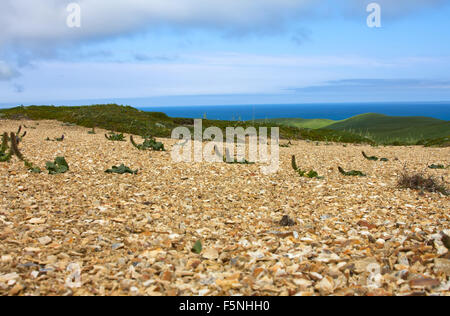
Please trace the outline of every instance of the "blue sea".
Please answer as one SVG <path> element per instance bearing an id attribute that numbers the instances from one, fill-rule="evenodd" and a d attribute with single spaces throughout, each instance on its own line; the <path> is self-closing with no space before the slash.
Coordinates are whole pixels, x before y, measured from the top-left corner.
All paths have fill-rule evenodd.
<path id="1" fill-rule="evenodd" d="M 312 119 L 316 118 L 336 120 L 342 120 L 357 115 L 367 113 L 378 113 L 393 116 L 424 116 L 450 121 L 450 102 L 434 102 L 432 103 L 363 103 L 341 104 L 277 104 L 259 105 L 201 106 L 138 107 L 140 110 L 152 112 L 163 112 L 172 117 L 197 118 L 203 118 L 221 120 L 245 120 L 260 119 L 283 118 L 297 118 Z"/>

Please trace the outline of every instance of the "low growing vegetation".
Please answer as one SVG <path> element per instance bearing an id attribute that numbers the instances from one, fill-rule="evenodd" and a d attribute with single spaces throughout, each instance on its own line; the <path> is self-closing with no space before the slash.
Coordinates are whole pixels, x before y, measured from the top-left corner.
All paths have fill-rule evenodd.
<path id="1" fill-rule="evenodd" d="M 110 169 L 108 169 L 104 172 L 108 173 L 123 174 L 137 174 L 138 172 L 138 170 L 133 170 L 123 164 L 119 165 L 121 166 L 114 166 Z"/>
<path id="2" fill-rule="evenodd" d="M 319 176 L 317 172 L 313 170 L 311 170 L 308 172 L 299 168 L 298 168 L 295 155 L 292 155 L 291 162 L 291 163 L 293 170 L 297 172 L 301 177 L 314 178 L 320 179 L 324 179 L 324 177 Z"/>
<path id="3" fill-rule="evenodd" d="M 144 137 L 144 141 L 143 144 L 137 144 L 134 140 L 133 136 L 130 136 L 130 140 L 133 146 L 139 150 L 143 151 L 147 150 L 160 151 L 165 151 L 164 144 L 160 142 L 158 142 L 153 138 L 148 136 Z"/>
<path id="4" fill-rule="evenodd" d="M 389 160 L 386 158 L 379 158 L 375 156 L 367 156 L 365 152 L 363 150 L 362 154 L 367 160 L 376 161 L 380 160 L 380 161 L 384 162 L 388 162 Z"/>
<path id="5" fill-rule="evenodd" d="M 126 141 L 124 136 L 121 132 L 120 134 L 114 133 L 109 134 L 111 135 L 105 134 L 105 138 L 111 141 L 119 141 L 123 142 Z"/>
<path id="6" fill-rule="evenodd" d="M 357 176 L 364 177 L 367 175 L 361 171 L 355 170 L 348 171 L 348 172 L 343 169 L 344 168 L 338 167 L 339 172 L 343 175 L 346 176 Z"/>
<path id="7" fill-rule="evenodd" d="M 431 192 L 438 192 L 444 195 L 449 196 L 450 192 L 449 188 L 445 185 L 444 181 L 441 181 L 434 177 L 433 176 L 425 175 L 422 173 L 409 172 L 408 170 L 404 170 L 400 176 L 398 181 L 398 185 L 400 188 L 407 189 L 417 190 Z"/>
<path id="8" fill-rule="evenodd" d="M 46 168 L 49 172 L 49 174 L 53 175 L 66 173 L 69 169 L 69 166 L 64 157 L 58 157 L 53 161 L 55 162 L 47 162 L 46 164 Z"/>

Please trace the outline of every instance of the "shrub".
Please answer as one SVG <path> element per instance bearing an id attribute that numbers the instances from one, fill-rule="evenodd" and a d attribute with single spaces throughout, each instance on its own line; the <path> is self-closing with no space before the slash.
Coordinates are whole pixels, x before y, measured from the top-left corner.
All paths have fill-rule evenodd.
<path id="1" fill-rule="evenodd" d="M 450 192 L 443 182 L 439 181 L 435 177 L 431 176 L 427 176 L 422 173 L 412 173 L 404 170 L 400 176 L 398 181 L 398 185 L 400 188 L 424 191 L 431 192 L 439 192 L 445 195 L 449 195 Z"/>

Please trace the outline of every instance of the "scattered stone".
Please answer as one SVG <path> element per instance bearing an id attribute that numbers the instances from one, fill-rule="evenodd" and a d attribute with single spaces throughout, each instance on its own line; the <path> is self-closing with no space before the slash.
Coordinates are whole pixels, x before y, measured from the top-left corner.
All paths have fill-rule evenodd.
<path id="1" fill-rule="evenodd" d="M 116 244 L 112 244 L 111 248 L 113 249 L 111 250 L 116 250 L 120 249 L 124 247 L 124 244 L 122 243 L 114 243 Z"/>
<path id="2" fill-rule="evenodd" d="M 46 219 L 40 218 L 33 218 L 29 220 L 29 223 L 32 224 L 36 224 L 36 225 L 40 224 L 44 224 L 46 221 Z"/>
<path id="3" fill-rule="evenodd" d="M 88 129 L 80 127 L 62 128 L 58 122 L 42 121 L 37 129 L 28 135 L 23 147 L 25 156 L 41 166 L 44 162 L 35 157 L 50 159 L 65 152 L 73 170 L 68 174 L 59 176 L 31 175 L 17 158 L 6 164 L 0 162 L 0 295 L 105 295 L 254 296 L 277 295 L 305 296 L 318 295 L 449 295 L 450 257 L 444 234 L 450 236 L 448 217 L 448 198 L 438 193 L 429 192 L 420 197 L 420 191 L 396 188 L 397 177 L 402 168 L 402 164 L 369 165 L 360 156 L 361 150 L 370 151 L 366 146 L 319 146 L 299 140 L 288 149 L 280 150 L 280 168 L 277 174 L 265 175 L 260 170 L 261 165 L 233 165 L 204 163 L 182 164 L 171 162 L 170 151 L 176 140 L 164 139 L 168 152 L 140 152 L 128 143 L 114 144 L 104 140 L 105 131 L 98 130 L 96 135 L 87 134 Z M 450 148 L 398 147 L 378 148 L 380 156 L 398 157 L 414 170 L 421 170 L 430 161 L 439 161 L 450 156 Z M 290 169 L 291 155 L 296 155 L 304 168 L 313 168 L 327 177 L 320 182 L 300 178 Z M 123 163 L 142 170 L 136 177 L 110 177 L 103 172 L 106 167 Z M 366 171 L 369 177 L 341 178 L 335 166 Z M 47 136 L 64 134 L 72 141 L 62 144 L 51 144 L 43 141 Z M 17 131 L 17 121 L 1 121 L 4 130 Z"/>
<path id="4" fill-rule="evenodd" d="M 436 279 L 424 278 L 418 278 L 420 279 L 415 279 L 410 281 L 409 283 L 412 289 L 413 288 L 433 288 L 438 286 L 442 283 L 440 281 Z"/>
<path id="5" fill-rule="evenodd" d="M 47 236 L 39 238 L 38 239 L 39 243 L 43 245 L 47 245 L 51 243 L 52 241 L 53 240 L 49 237 Z"/>
<path id="6" fill-rule="evenodd" d="M 208 248 L 202 253 L 202 257 L 209 260 L 215 260 L 219 258 L 219 252 L 214 248 Z"/>
<path id="7" fill-rule="evenodd" d="M 376 229 L 377 227 L 377 226 L 366 221 L 362 221 L 364 220 L 360 221 L 356 224 L 359 226 L 368 228 L 369 230 Z"/>
<path id="8" fill-rule="evenodd" d="M 434 269 L 437 273 L 441 273 L 440 272 L 445 274 L 448 276 L 450 276 L 450 261 L 449 259 L 437 258 L 434 261 Z"/>

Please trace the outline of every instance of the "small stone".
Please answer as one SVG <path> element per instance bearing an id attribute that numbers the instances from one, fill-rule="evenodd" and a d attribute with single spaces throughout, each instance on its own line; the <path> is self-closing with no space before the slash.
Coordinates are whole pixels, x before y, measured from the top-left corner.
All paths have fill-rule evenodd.
<path id="1" fill-rule="evenodd" d="M 415 279 L 410 281 L 409 283 L 412 289 L 413 288 L 432 288 L 437 287 L 440 285 L 440 281 L 436 279 L 424 278 L 418 278 L 420 279 Z"/>
<path id="2" fill-rule="evenodd" d="M 209 260 L 215 260 L 219 258 L 219 252 L 214 248 L 209 248 L 203 252 L 202 257 Z"/>
<path id="3" fill-rule="evenodd" d="M 40 224 L 44 224 L 46 221 L 46 219 L 40 218 L 33 218 L 28 221 L 30 222 L 28 223 L 37 225 Z"/>
<path id="4" fill-rule="evenodd" d="M 368 272 L 369 268 L 373 265 L 373 266 L 378 265 L 378 261 L 375 258 L 371 257 L 372 258 L 367 258 L 354 262 L 355 272 L 358 273 Z"/>
<path id="5" fill-rule="evenodd" d="M 436 258 L 434 262 L 434 270 L 439 273 L 440 272 L 445 274 L 448 276 L 450 276 L 450 260 L 446 259 L 438 258 Z"/>
<path id="6" fill-rule="evenodd" d="M 43 245 L 47 245 L 51 243 L 52 239 L 50 237 L 46 236 L 44 237 L 38 238 L 39 243 Z"/>
<path id="7" fill-rule="evenodd" d="M 161 278 L 162 280 L 167 281 L 171 281 L 173 276 L 172 272 L 168 271 L 166 271 L 162 274 Z"/>
<path id="8" fill-rule="evenodd" d="M 28 247 L 23 250 L 27 253 L 36 253 L 41 251 L 41 249 L 39 248 L 32 247 Z"/>
<path id="9" fill-rule="evenodd" d="M 300 291 L 305 291 L 310 287 L 312 286 L 312 282 L 308 280 L 304 279 L 294 279 L 294 284 L 298 286 Z"/>
<path id="10" fill-rule="evenodd" d="M 322 279 L 315 287 L 319 291 L 321 295 L 328 295 L 332 293 L 333 293 L 334 287 L 334 282 L 330 277 L 326 277 Z"/>
<path id="11" fill-rule="evenodd" d="M 15 280 L 19 279 L 20 276 L 15 272 L 4 275 L 0 275 L 0 282 L 6 283 L 10 281 L 11 280 Z"/>
<path id="12" fill-rule="evenodd" d="M 381 238 L 377 240 L 376 241 L 375 243 L 379 246 L 381 247 L 385 245 L 386 241 L 383 239 Z"/>
<path id="13" fill-rule="evenodd" d="M 409 267 L 409 261 L 407 257 L 405 256 L 407 255 L 401 254 L 403 255 L 399 255 L 397 262 L 400 265 L 405 267 Z"/>
<path id="14" fill-rule="evenodd" d="M 323 276 L 320 274 L 315 272 L 311 272 L 310 274 L 309 272 L 310 277 L 314 280 L 319 281 L 323 279 Z"/>
<path id="15" fill-rule="evenodd" d="M 18 283 L 10 290 L 9 295 L 13 296 L 17 295 L 24 289 L 23 285 L 22 285 L 19 283 Z"/>
<path id="16" fill-rule="evenodd" d="M 124 247 L 124 244 L 122 243 L 116 243 L 111 246 L 112 250 L 116 250 L 120 249 Z"/>
<path id="17" fill-rule="evenodd" d="M 366 221 L 362 221 L 364 220 L 360 221 L 356 224 L 359 226 L 368 228 L 369 230 L 376 229 L 377 227 L 377 226 Z"/>

